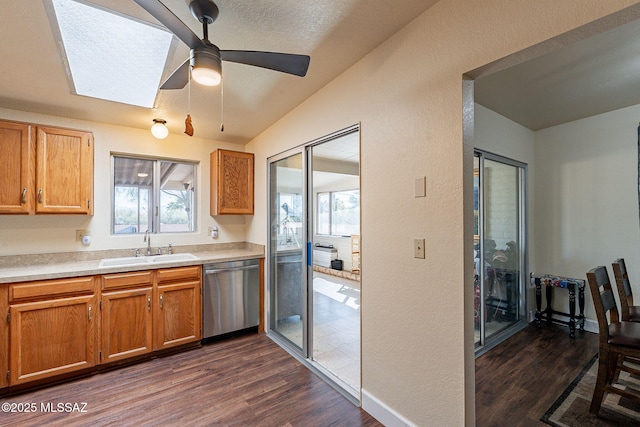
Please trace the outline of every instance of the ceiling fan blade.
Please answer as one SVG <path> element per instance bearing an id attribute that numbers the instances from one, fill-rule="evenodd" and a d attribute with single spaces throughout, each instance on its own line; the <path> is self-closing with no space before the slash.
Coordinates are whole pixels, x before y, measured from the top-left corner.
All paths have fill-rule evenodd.
<path id="1" fill-rule="evenodd" d="M 139 5 L 160 22 L 188 46 L 193 49 L 194 48 L 204 45 L 204 42 L 187 26 L 162 3 L 158 0 L 133 0 Z"/>
<path id="2" fill-rule="evenodd" d="M 254 51 L 220 50 L 221 60 L 250 65 L 269 69 L 295 75 L 302 77 L 306 75 L 310 61 L 310 57 L 305 55 L 301 55 L 281 53 Z"/>
<path id="3" fill-rule="evenodd" d="M 181 89 L 185 87 L 188 82 L 189 76 L 190 59 L 187 59 L 164 81 L 160 87 L 161 90 L 170 89 Z"/>

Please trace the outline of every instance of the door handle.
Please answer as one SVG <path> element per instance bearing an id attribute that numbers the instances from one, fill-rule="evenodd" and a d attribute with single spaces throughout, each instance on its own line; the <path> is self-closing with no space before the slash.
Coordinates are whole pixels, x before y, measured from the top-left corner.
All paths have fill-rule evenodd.
<path id="1" fill-rule="evenodd" d="M 27 188 L 24 188 L 22 192 L 22 201 L 21 199 L 22 204 L 26 204 L 26 200 Z"/>
<path id="2" fill-rule="evenodd" d="M 147 302 L 148 308 L 149 311 L 151 308 L 151 296 L 148 296 Z"/>
<path id="3" fill-rule="evenodd" d="M 160 299 L 160 307 L 162 310 L 163 306 L 163 294 L 160 294 L 159 301 Z"/>
<path id="4" fill-rule="evenodd" d="M 39 203 L 43 203 L 43 192 L 42 187 L 40 190 L 39 188 L 38 197 Z"/>

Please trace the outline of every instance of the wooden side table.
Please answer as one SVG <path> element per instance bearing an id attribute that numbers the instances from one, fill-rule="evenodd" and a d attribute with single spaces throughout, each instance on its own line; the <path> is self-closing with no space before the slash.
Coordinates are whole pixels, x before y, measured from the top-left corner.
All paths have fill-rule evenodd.
<path id="1" fill-rule="evenodd" d="M 535 284 L 536 294 L 536 326 L 540 329 L 543 318 L 548 322 L 555 322 L 569 326 L 570 333 L 570 337 L 575 338 L 576 322 L 579 324 L 580 332 L 584 332 L 584 325 L 585 321 L 584 312 L 585 299 L 584 301 L 585 280 L 559 276 L 555 276 L 547 274 L 539 276 L 535 276 L 531 272 L 531 281 Z M 567 289 L 569 293 L 569 313 L 552 310 L 552 298 L 553 288 L 558 288 Z M 545 285 L 546 303 L 546 307 L 544 311 L 541 310 L 541 291 L 542 285 Z M 579 314 L 576 319 L 576 309 L 575 305 L 576 299 L 576 286 L 578 290 Z M 553 318 L 553 314 L 569 317 L 568 321 L 562 320 L 557 318 Z"/>

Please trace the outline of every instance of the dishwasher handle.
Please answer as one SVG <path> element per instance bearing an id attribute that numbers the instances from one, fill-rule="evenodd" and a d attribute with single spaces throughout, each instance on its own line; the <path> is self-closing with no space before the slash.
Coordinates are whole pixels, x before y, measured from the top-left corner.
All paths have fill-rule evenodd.
<path id="1" fill-rule="evenodd" d="M 261 266 L 258 265 L 250 265 L 246 266 L 235 267 L 223 268 L 217 268 L 207 269 L 205 270 L 205 274 L 212 274 L 224 272 L 229 272 L 246 270 L 257 269 Z"/>

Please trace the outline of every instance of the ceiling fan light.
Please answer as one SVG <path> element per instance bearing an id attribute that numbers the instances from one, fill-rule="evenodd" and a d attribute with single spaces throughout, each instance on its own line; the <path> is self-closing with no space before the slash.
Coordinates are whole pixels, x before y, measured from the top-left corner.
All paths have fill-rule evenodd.
<path id="1" fill-rule="evenodd" d="M 195 81 L 200 84 L 207 86 L 216 86 L 220 83 L 221 79 L 221 75 L 214 70 L 200 67 L 202 68 L 192 68 L 192 76 Z"/>
<path id="2" fill-rule="evenodd" d="M 205 48 L 192 49 L 191 54 L 190 61 L 192 77 L 197 83 L 208 86 L 217 86 L 221 81 L 221 60 L 218 52 L 210 47 Z"/>
<path id="3" fill-rule="evenodd" d="M 168 136 L 169 132 L 168 128 L 166 126 L 166 121 L 161 119 L 153 119 L 154 124 L 153 124 L 151 128 L 151 132 L 154 137 L 158 139 L 164 139 Z"/>

